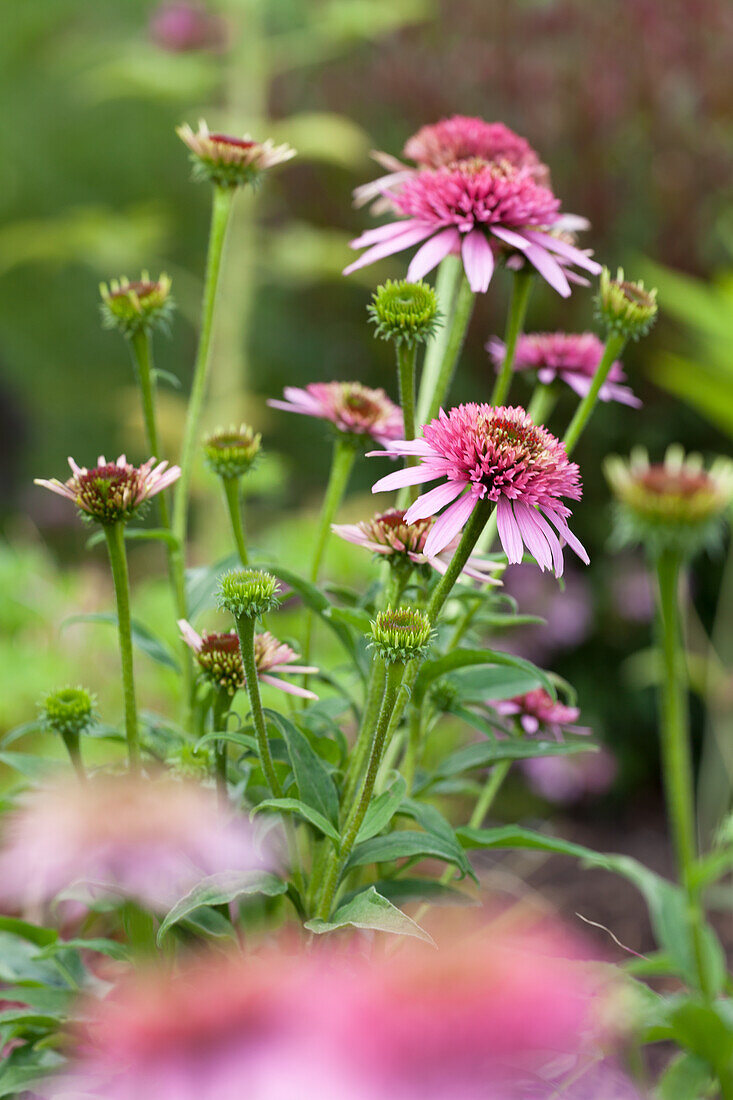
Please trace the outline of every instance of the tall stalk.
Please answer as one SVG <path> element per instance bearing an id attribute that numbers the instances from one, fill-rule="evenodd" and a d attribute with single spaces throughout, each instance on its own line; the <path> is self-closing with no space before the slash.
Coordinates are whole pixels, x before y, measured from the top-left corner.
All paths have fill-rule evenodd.
<path id="1" fill-rule="evenodd" d="M 424 422 L 427 422 L 437 416 L 449 393 L 475 304 L 475 294 L 471 289 L 465 274 L 462 273 L 456 296 L 454 313 L 448 329 L 443 356 L 433 392 L 429 402 Z"/>
<path id="2" fill-rule="evenodd" d="M 141 764 L 141 755 L 134 678 L 131 623 L 129 578 L 124 535 L 124 523 L 120 521 L 104 526 L 116 598 L 118 630 L 123 692 L 126 735 L 130 772 L 139 772 Z"/>
<path id="3" fill-rule="evenodd" d="M 246 567 L 249 562 L 241 510 L 240 493 L 240 478 L 222 477 L 222 481 L 232 532 L 241 564 Z"/>
<path id="4" fill-rule="evenodd" d="M 457 255 L 449 255 L 442 260 L 439 266 L 435 284 L 435 292 L 442 317 L 442 324 L 435 336 L 428 344 L 423 362 L 417 410 L 417 420 L 421 425 L 427 421 L 428 414 L 452 324 L 456 303 L 456 297 L 463 270 L 461 257 Z"/>
<path id="5" fill-rule="evenodd" d="M 272 795 L 278 798 L 282 796 L 282 789 L 275 771 L 270 749 L 261 701 L 254 646 L 255 630 L 255 618 L 238 615 L 235 620 L 240 643 L 244 673 L 258 748 L 258 753 L 261 765 Z"/>
<path id="6" fill-rule="evenodd" d="M 613 364 L 624 349 L 627 337 L 621 334 L 612 332 L 607 339 L 601 360 L 596 370 L 590 389 L 577 408 L 564 437 L 565 448 L 568 455 L 572 452 L 588 422 L 591 416 L 598 398 L 599 391 L 604 383 Z"/>
<path id="7" fill-rule="evenodd" d="M 511 300 L 506 324 L 504 358 L 492 392 L 490 403 L 495 406 L 503 405 L 509 392 L 517 343 L 523 329 L 530 294 L 533 284 L 533 274 L 526 270 L 522 270 L 514 273 Z"/>
<path id="8" fill-rule="evenodd" d="M 415 373 L 417 353 L 417 343 L 410 346 L 404 343 L 397 346 L 397 360 L 400 404 L 402 409 L 404 422 L 404 439 L 413 440 L 416 434 L 415 389 Z M 416 486 L 406 486 L 398 496 L 398 508 L 410 501 L 415 499 L 418 491 Z M 416 465 L 418 459 L 414 456 L 408 456 L 405 461 L 406 467 Z"/>

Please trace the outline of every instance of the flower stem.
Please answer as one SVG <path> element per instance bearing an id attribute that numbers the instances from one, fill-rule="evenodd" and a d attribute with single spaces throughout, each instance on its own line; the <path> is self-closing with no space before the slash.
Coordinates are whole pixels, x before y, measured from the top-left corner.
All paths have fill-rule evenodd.
<path id="1" fill-rule="evenodd" d="M 417 345 L 410 347 L 404 344 L 397 346 L 397 359 L 400 403 L 402 408 L 404 421 L 404 439 L 411 440 L 415 438 L 416 425 L 415 420 L 415 371 L 417 352 Z M 398 507 L 410 500 L 414 500 L 417 495 L 417 486 L 403 488 L 398 497 Z M 407 467 L 415 465 L 417 461 L 416 456 L 407 456 L 405 463 Z"/>
<path id="2" fill-rule="evenodd" d="M 222 477 L 222 482 L 233 534 L 241 564 L 245 566 L 249 565 L 240 501 L 240 478 Z"/>
<path id="3" fill-rule="evenodd" d="M 316 916 L 325 921 L 330 914 L 336 889 L 357 837 L 372 797 L 382 755 L 390 728 L 393 711 L 397 700 L 405 666 L 400 662 L 389 663 L 386 669 L 385 684 L 380 711 L 374 729 L 370 731 L 371 749 L 367 770 L 358 800 L 353 803 L 345 823 L 338 850 L 332 852 L 326 867 L 323 886 Z"/>
<path id="4" fill-rule="evenodd" d="M 233 190 L 215 186 L 213 190 L 213 198 L 210 231 L 202 305 L 201 326 L 193 378 L 187 413 L 180 464 L 181 474 L 175 492 L 172 529 L 182 548 L 186 540 L 190 486 L 211 359 L 211 342 L 216 301 L 224 242 L 232 206 Z"/>
<path id="5" fill-rule="evenodd" d="M 619 334 L 612 333 L 607 339 L 601 360 L 596 370 L 590 389 L 577 408 L 564 437 L 565 448 L 568 455 L 572 452 L 580 437 L 592 413 L 597 400 L 599 391 L 604 383 L 613 364 L 622 352 L 626 342 L 626 338 Z"/>
<path id="6" fill-rule="evenodd" d="M 490 403 L 495 406 L 504 404 L 510 388 L 517 342 L 523 328 L 530 294 L 533 284 L 533 274 L 522 269 L 514 274 L 513 284 L 505 335 L 505 352 L 503 362 L 492 392 Z"/>
<path id="7" fill-rule="evenodd" d="M 140 327 L 131 338 L 130 343 L 133 361 L 140 390 L 147 442 L 150 454 L 159 460 L 163 457 L 160 448 L 157 428 L 155 387 L 150 333 L 145 329 Z M 157 504 L 161 526 L 167 529 L 170 527 L 170 519 L 167 495 L 163 492 L 157 495 Z"/>
<path id="8" fill-rule="evenodd" d="M 476 803 L 469 821 L 469 827 L 474 828 L 480 827 L 511 767 L 511 761 L 502 761 L 495 764 L 491 770 L 483 790 Z"/>
<path id="9" fill-rule="evenodd" d="M 445 572 L 433 592 L 426 608 L 426 612 L 432 624 L 435 623 L 455 583 L 462 571 L 491 515 L 493 503 L 483 500 L 478 500 L 464 528 L 460 542 Z"/>
<path id="10" fill-rule="evenodd" d="M 214 768 L 218 802 L 221 808 L 225 808 L 229 805 L 227 775 L 227 748 L 226 741 L 222 739 L 214 742 Z M 215 691 L 212 712 L 213 728 L 214 732 L 224 732 L 226 725 L 226 720 L 231 707 L 231 698 L 226 690 L 220 689 Z"/>
<path id="11" fill-rule="evenodd" d="M 657 581 L 657 626 L 662 662 L 662 669 L 660 730 L 663 774 L 669 815 L 680 881 L 687 895 L 688 915 L 694 957 L 701 991 L 708 997 L 712 996 L 705 959 L 703 941 L 703 919 L 698 888 L 693 881 L 697 852 L 693 784 L 693 767 L 690 746 L 684 655 L 678 592 L 682 557 L 677 552 L 668 550 L 661 553 L 656 561 Z"/>
<path id="12" fill-rule="evenodd" d="M 131 626 L 129 580 L 124 534 L 124 522 L 118 522 L 104 526 L 116 598 L 119 642 L 123 689 L 126 733 L 130 772 L 139 772 L 141 757 L 134 680 Z"/>
<path id="13" fill-rule="evenodd" d="M 62 737 L 72 765 L 81 783 L 85 783 L 87 778 L 82 759 L 80 747 L 80 736 L 78 732 L 64 732 Z"/>
<path id="14" fill-rule="evenodd" d="M 434 390 L 428 407 L 425 423 L 437 416 L 449 392 L 467 332 L 476 298 L 464 274 L 461 278 L 456 297 L 455 309 L 445 345 L 444 352 Z"/>
<path id="15" fill-rule="evenodd" d="M 269 745 L 260 695 L 254 647 L 255 631 L 255 622 L 252 618 L 241 616 L 235 619 L 239 639 L 246 685 L 258 747 L 260 762 L 272 795 L 278 798 L 282 796 L 282 789 L 275 771 Z"/>
<path id="16" fill-rule="evenodd" d="M 455 309 L 457 292 L 462 273 L 462 261 L 460 256 L 451 254 L 443 259 L 439 265 L 435 285 L 435 292 L 442 315 L 442 323 L 435 336 L 428 344 L 423 363 L 418 403 L 417 423 L 425 423 L 438 376 Z"/>
<path id="17" fill-rule="evenodd" d="M 544 425 L 554 409 L 558 396 L 555 384 L 546 385 L 538 382 L 527 407 L 527 414 L 535 424 Z"/>

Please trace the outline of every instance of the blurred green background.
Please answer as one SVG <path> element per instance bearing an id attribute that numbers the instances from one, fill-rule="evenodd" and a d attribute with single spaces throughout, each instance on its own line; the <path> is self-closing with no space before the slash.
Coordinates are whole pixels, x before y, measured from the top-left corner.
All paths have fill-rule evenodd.
<path id="1" fill-rule="evenodd" d="M 257 195 L 239 195 L 226 261 L 207 428 L 244 417 L 262 430 L 269 455 L 248 510 L 255 540 L 297 567 L 327 473 L 330 446 L 316 423 L 268 410 L 264 400 L 288 384 L 349 377 L 396 392 L 391 350 L 370 336 L 364 309 L 375 282 L 404 271 L 400 257 L 343 280 L 349 238 L 369 224 L 369 213 L 351 208 L 351 188 L 377 174 L 369 149 L 398 153 L 418 126 L 455 112 L 503 120 L 528 138 L 547 162 L 565 209 L 590 216 L 594 227 L 584 240 L 605 263 L 660 284 L 661 320 L 650 338 L 627 351 L 626 370 L 645 403 L 642 412 L 603 406 L 577 452 L 587 492 L 574 526 L 592 553 L 591 569 L 569 573 L 566 595 L 522 569 L 510 582 L 527 611 L 548 607 L 551 624 L 540 637 L 513 641 L 577 685 L 584 718 L 615 751 L 622 767 L 612 798 L 643 804 L 656 774 L 648 593 L 640 559 L 606 552 L 611 519 L 600 465 L 604 454 L 643 442 L 657 457 L 673 439 L 708 453 L 728 451 L 733 424 L 733 202 L 733 7 L 728 0 L 298 0 L 213 0 L 207 5 L 136 0 L 28 0 L 6 7 L 0 51 L 0 390 L 1 516 L 7 541 L 0 555 L 0 728 L 29 719 L 40 691 L 68 679 L 88 681 L 114 715 L 117 705 L 113 639 L 103 627 L 59 627 L 66 615 L 107 607 L 110 597 L 102 552 L 84 550 L 86 535 L 66 503 L 32 486 L 32 476 L 63 476 L 67 453 L 87 463 L 99 452 L 144 457 L 137 399 L 125 344 L 99 325 L 97 284 L 113 276 L 168 271 L 179 308 L 171 338 L 156 340 L 158 365 L 189 385 L 210 200 L 206 187 L 193 185 L 175 124 L 204 117 L 215 128 L 289 140 L 301 155 L 270 177 Z M 476 310 L 455 396 L 482 400 L 491 384 L 484 342 L 503 327 L 508 279 L 499 276 Z M 695 614 L 691 638 L 703 665 L 696 686 L 708 690 L 710 645 L 724 555 L 699 563 L 692 580 Z M 532 299 L 529 328 L 581 329 L 592 325 L 591 291 L 579 291 L 565 303 L 542 284 Z M 137 615 L 172 639 L 175 631 L 160 584 L 145 577 L 161 567 L 155 550 L 134 550 Z M 226 552 L 226 531 L 212 482 L 201 469 L 195 561 Z M 182 420 L 182 392 L 169 386 L 160 393 L 163 433 L 170 456 L 176 455 Z M 351 546 L 331 547 L 330 573 L 364 579 L 370 564 Z M 344 516 L 364 517 L 372 470 L 362 462 Z M 146 703 L 164 705 L 171 687 L 154 667 L 142 672 Z M 573 407 L 569 395 L 550 424 L 561 434 Z M 706 731 L 701 708 L 694 714 L 699 739 Z M 718 632 L 719 657 L 730 643 Z M 520 380 L 512 397 L 526 399 Z"/>

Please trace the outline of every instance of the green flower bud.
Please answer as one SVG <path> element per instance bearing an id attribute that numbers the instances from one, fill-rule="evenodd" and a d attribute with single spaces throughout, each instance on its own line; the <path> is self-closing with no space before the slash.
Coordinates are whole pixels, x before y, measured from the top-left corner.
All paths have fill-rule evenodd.
<path id="1" fill-rule="evenodd" d="M 174 773 L 178 776 L 185 779 L 204 780 L 210 776 L 213 768 L 213 753 L 205 746 L 199 748 L 189 743 L 184 743 L 167 757 L 166 762 Z"/>
<path id="2" fill-rule="evenodd" d="M 650 465 L 647 452 L 641 449 L 634 450 L 628 462 L 611 455 L 605 462 L 605 474 L 618 503 L 616 539 L 620 544 L 643 544 L 654 556 L 665 550 L 673 550 L 688 557 L 720 540 L 728 511 L 733 500 L 733 461 L 722 457 L 715 459 L 708 471 L 704 468 L 701 456 L 692 454 L 686 456 L 680 446 L 674 445 L 668 449 L 663 464 Z"/>
<path id="3" fill-rule="evenodd" d="M 650 331 L 656 319 L 658 308 L 656 298 L 657 290 L 645 290 L 643 282 L 630 282 L 625 280 L 623 269 L 619 268 L 616 280 L 611 280 L 609 269 L 603 268 L 600 279 L 599 293 L 595 300 L 597 318 L 605 327 L 608 334 L 617 334 L 629 339 L 637 340 Z"/>
<path id="4" fill-rule="evenodd" d="M 44 727 L 65 737 L 69 736 L 76 737 L 87 731 L 93 722 L 96 699 L 82 687 L 65 687 L 45 696 L 40 706 L 41 718 Z"/>
<path id="5" fill-rule="evenodd" d="M 246 569 L 230 571 L 222 576 L 219 583 L 217 595 L 217 603 L 219 607 L 227 610 L 236 618 L 257 618 L 277 607 L 279 603 L 277 596 L 280 586 L 275 577 L 263 571 Z"/>
<path id="6" fill-rule="evenodd" d="M 432 685 L 429 692 L 429 699 L 436 710 L 442 713 L 450 710 L 455 704 L 459 697 L 459 690 L 456 684 L 447 678 L 441 678 Z"/>
<path id="7" fill-rule="evenodd" d="M 101 311 L 104 328 L 116 329 L 130 339 L 140 331 L 160 327 L 167 331 L 175 303 L 170 295 L 171 279 L 163 273 L 158 280 L 151 280 L 148 272 L 144 270 L 139 281 L 132 282 L 125 277 L 111 280 L 110 285 L 100 283 L 100 293 L 102 298 Z"/>
<path id="8" fill-rule="evenodd" d="M 261 443 L 261 435 L 247 425 L 243 424 L 238 429 L 232 426 L 227 430 L 221 428 L 204 439 L 203 445 L 205 461 L 211 470 L 221 478 L 236 479 L 249 471 L 260 453 Z"/>
<path id="9" fill-rule="evenodd" d="M 387 663 L 404 662 L 423 656 L 429 647 L 432 634 L 431 622 L 423 611 L 409 607 L 400 607 L 396 609 L 389 608 L 378 613 L 376 619 L 371 622 L 371 644 Z"/>
<path id="10" fill-rule="evenodd" d="M 423 282 L 413 283 L 403 280 L 396 282 L 389 280 L 374 292 L 372 303 L 367 307 L 370 319 L 376 326 L 375 335 L 385 340 L 393 340 L 396 345 L 405 344 L 409 347 L 426 341 L 432 337 L 440 322 L 437 298 L 431 286 Z"/>

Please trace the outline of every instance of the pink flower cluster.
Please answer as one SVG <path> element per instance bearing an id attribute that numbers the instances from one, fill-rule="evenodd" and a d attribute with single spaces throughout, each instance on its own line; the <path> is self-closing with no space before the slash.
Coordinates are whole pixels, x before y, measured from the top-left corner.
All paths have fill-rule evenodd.
<path id="1" fill-rule="evenodd" d="M 604 351 L 604 345 L 593 332 L 578 333 L 546 332 L 521 335 L 517 342 L 513 367 L 515 371 L 536 371 L 538 380 L 543 384 L 551 384 L 557 377 L 572 388 L 580 397 L 584 397 L 588 392 Z M 598 394 L 599 399 L 605 401 L 615 401 L 638 408 L 642 404 L 627 385 L 623 384 L 626 380 L 622 364 L 617 361 L 612 364 L 607 377 Z M 506 352 L 503 340 L 494 337 L 485 345 L 498 371 L 501 366 Z"/>
<path id="2" fill-rule="evenodd" d="M 384 450 L 389 455 L 419 457 L 420 464 L 387 475 L 373 486 L 373 492 L 393 490 L 406 486 L 440 480 L 441 484 L 419 497 L 404 514 L 408 524 L 445 510 L 430 531 L 423 550 L 428 557 L 437 555 L 460 533 L 480 500 L 496 503 L 499 538 L 510 562 L 521 562 L 525 545 L 542 569 L 553 569 L 557 577 L 563 572 L 562 540 L 587 564 L 587 553 L 568 527 L 567 518 L 572 514 L 560 498 L 580 499 L 582 492 L 578 465 L 569 461 L 563 444 L 544 428 L 534 424 L 523 408 L 470 403 L 453 408 L 423 427 L 423 439 L 395 441 Z"/>
<path id="3" fill-rule="evenodd" d="M 341 433 L 370 436 L 375 442 L 385 445 L 405 433 L 401 409 L 390 400 L 382 389 L 373 389 L 356 382 L 317 382 L 308 384 L 305 388 L 286 387 L 284 391 L 285 400 L 268 399 L 268 404 L 272 407 L 330 421 Z"/>
<path id="4" fill-rule="evenodd" d="M 563 738 L 563 733 L 590 734 L 590 729 L 574 725 L 580 714 L 579 709 L 553 699 L 545 689 L 540 688 L 508 700 L 493 701 L 491 707 L 500 715 L 516 718 L 525 733 L 529 735 L 550 735 L 560 742 Z"/>

